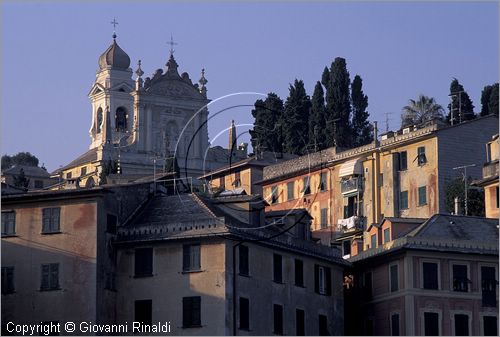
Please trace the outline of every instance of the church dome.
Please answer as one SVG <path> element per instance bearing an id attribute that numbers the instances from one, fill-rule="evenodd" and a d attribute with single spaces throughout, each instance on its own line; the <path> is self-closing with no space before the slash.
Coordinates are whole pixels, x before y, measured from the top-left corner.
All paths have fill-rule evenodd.
<path id="1" fill-rule="evenodd" d="M 127 70 L 130 65 L 130 59 L 126 52 L 121 49 L 117 44 L 115 39 L 113 39 L 113 43 L 99 58 L 99 65 L 100 69 L 104 69 L 109 66 L 115 69 Z"/>

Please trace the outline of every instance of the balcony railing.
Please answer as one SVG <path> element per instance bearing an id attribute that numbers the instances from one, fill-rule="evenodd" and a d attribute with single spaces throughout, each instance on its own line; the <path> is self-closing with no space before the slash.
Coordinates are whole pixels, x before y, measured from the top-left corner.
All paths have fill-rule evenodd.
<path id="1" fill-rule="evenodd" d="M 363 229 L 363 217 L 353 216 L 350 217 L 345 219 L 339 219 L 337 223 L 338 230 L 341 231 L 348 231 L 360 229 Z"/>
<path id="2" fill-rule="evenodd" d="M 357 192 L 362 190 L 362 179 L 358 177 L 353 177 L 353 178 L 346 180 L 342 180 L 341 183 L 341 194 L 345 194 L 353 192 Z"/>
<path id="3" fill-rule="evenodd" d="M 484 165 L 483 168 L 483 179 L 489 178 L 490 177 L 497 176 L 499 173 L 499 162 L 497 161 L 493 162 L 491 162 Z"/>

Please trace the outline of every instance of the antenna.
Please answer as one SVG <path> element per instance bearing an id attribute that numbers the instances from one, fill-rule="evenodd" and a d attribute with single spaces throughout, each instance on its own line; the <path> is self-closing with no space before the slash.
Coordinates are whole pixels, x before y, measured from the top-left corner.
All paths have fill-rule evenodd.
<path id="1" fill-rule="evenodd" d="M 384 131 L 388 132 L 389 130 L 389 121 L 393 119 L 388 117 L 394 113 L 392 112 L 386 112 L 384 113 L 385 117 L 385 122 L 386 130 Z"/>
<path id="2" fill-rule="evenodd" d="M 474 167 L 477 165 L 475 164 L 469 164 L 471 165 L 467 165 L 455 167 L 454 166 L 453 170 L 462 169 L 464 169 L 463 178 L 464 176 L 464 182 L 465 200 L 465 214 L 467 217 L 468 213 L 468 188 L 467 169 L 469 167 Z"/>

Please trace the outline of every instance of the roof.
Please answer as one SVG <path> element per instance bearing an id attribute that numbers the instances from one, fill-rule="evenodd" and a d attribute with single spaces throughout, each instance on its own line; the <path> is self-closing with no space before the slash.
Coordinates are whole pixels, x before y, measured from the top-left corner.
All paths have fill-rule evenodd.
<path id="1" fill-rule="evenodd" d="M 498 255 L 498 227 L 499 223 L 498 219 L 492 219 L 480 217 L 452 215 L 436 214 L 404 236 L 391 241 L 376 248 L 364 251 L 348 260 L 352 262 L 356 262 L 367 259 L 380 256 L 403 249 L 410 249 L 425 250 L 439 252 L 451 252 L 475 254 L 481 254 Z"/>
<path id="2" fill-rule="evenodd" d="M 99 58 L 99 66 L 101 70 L 109 66 L 116 69 L 127 70 L 130 65 L 130 59 L 126 52 L 117 45 L 116 40 L 114 34 L 113 42 Z"/>
<path id="3" fill-rule="evenodd" d="M 21 165 L 17 165 L 3 171 L 2 174 L 5 175 L 19 175 L 21 170 L 22 169 L 27 177 L 31 177 L 50 178 L 50 174 L 44 169 L 40 167 L 36 166 Z"/>
<path id="4" fill-rule="evenodd" d="M 224 208 L 220 207 L 210 199 L 194 194 L 178 194 L 174 195 L 157 195 L 148 202 L 126 223 L 118 229 L 117 243 L 126 244 L 137 242 L 144 242 L 172 240 L 192 238 L 232 238 L 237 241 L 253 241 L 262 244 L 281 248 L 301 254 L 318 257 L 344 266 L 350 264 L 341 258 L 338 251 L 329 247 L 317 244 L 311 241 L 302 240 L 281 232 L 274 227 L 258 228 L 250 228 L 243 223 L 239 224 L 227 221 Z"/>
<path id="5" fill-rule="evenodd" d="M 52 172 L 52 174 L 56 174 L 67 169 L 79 166 L 83 164 L 92 162 L 97 160 L 97 147 L 89 150 L 68 164 Z"/>
<path id="6" fill-rule="evenodd" d="M 2 182 L 1 185 L 1 195 L 21 194 L 23 194 L 27 192 L 27 189 L 18 187 Z"/>

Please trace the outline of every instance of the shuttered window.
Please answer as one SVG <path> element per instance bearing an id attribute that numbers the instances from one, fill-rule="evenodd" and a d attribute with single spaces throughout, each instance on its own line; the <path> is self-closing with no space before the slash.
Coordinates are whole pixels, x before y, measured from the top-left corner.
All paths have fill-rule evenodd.
<path id="1" fill-rule="evenodd" d="M 43 216 L 42 233 L 56 233 L 60 231 L 60 207 L 57 207 L 53 208 L 45 208 L 42 210 Z"/>
<path id="2" fill-rule="evenodd" d="M 59 263 L 53 263 L 49 264 L 42 264 L 41 269 L 41 285 L 40 290 L 44 291 L 49 290 L 55 290 L 59 289 Z"/>
<path id="3" fill-rule="evenodd" d="M 319 294 L 330 296 L 331 294 L 331 271 L 329 267 L 328 267 L 316 265 L 314 266 L 315 278 L 315 292 Z"/>
<path id="4" fill-rule="evenodd" d="M 242 275 L 248 276 L 249 274 L 249 248 L 246 246 L 241 245 L 243 246 L 239 246 L 239 274 Z"/>
<path id="5" fill-rule="evenodd" d="M 438 267 L 437 263 L 427 262 L 422 263 L 423 269 L 423 288 L 426 289 L 438 289 Z"/>
<path id="6" fill-rule="evenodd" d="M 192 297 L 183 297 L 183 328 L 196 327 L 201 326 L 201 296 L 196 296 Z"/>
<path id="7" fill-rule="evenodd" d="M 198 271 L 201 269 L 200 254 L 200 244 L 187 244 L 183 246 L 183 271 Z"/>
<path id="8" fill-rule="evenodd" d="M 16 216 L 15 212 L 11 211 L 7 212 L 2 212 L 1 215 L 1 235 L 4 236 L 14 235 L 16 234 L 16 230 L 15 226 L 16 224 L 15 219 L 16 221 Z"/>
<path id="9" fill-rule="evenodd" d="M 14 284 L 14 267 L 2 267 L 1 270 L 1 291 L 2 295 L 11 294 L 9 293 L 14 293 L 15 289 Z"/>
<path id="10" fill-rule="evenodd" d="M 153 248 L 136 248 L 135 251 L 135 276 L 140 277 L 153 276 Z"/>

